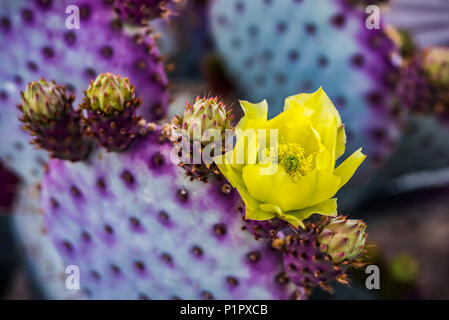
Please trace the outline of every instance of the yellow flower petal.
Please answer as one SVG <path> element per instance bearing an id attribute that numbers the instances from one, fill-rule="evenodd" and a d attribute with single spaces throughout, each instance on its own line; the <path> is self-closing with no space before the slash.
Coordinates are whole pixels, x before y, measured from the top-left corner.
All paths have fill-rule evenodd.
<path id="1" fill-rule="evenodd" d="M 304 93 L 286 98 L 284 107 L 284 111 L 292 109 L 303 109 L 307 108 L 314 111 L 311 116 L 313 127 L 317 130 L 321 137 L 321 140 L 324 145 L 328 145 L 328 143 L 325 139 L 327 135 L 326 132 L 333 122 L 333 117 L 335 117 L 338 130 L 335 151 L 335 157 L 336 159 L 344 153 L 345 148 L 346 138 L 340 115 L 330 99 L 321 87 L 315 93 L 309 94 Z"/>
<path id="2" fill-rule="evenodd" d="M 319 214 L 329 216 L 337 216 L 337 198 L 332 198 L 310 207 L 305 208 L 301 210 L 292 211 L 285 214 L 296 218 L 301 221 L 308 218 L 313 214 Z"/>
<path id="3" fill-rule="evenodd" d="M 250 208 L 247 206 L 246 210 L 246 214 L 245 218 L 251 220 L 255 220 L 259 221 L 268 220 L 276 217 L 276 213 L 261 210 L 258 208 Z"/>
<path id="4" fill-rule="evenodd" d="M 256 104 L 250 103 L 251 102 L 240 100 L 240 104 L 245 114 L 239 122 L 235 128 L 238 129 L 245 130 L 251 128 L 261 128 L 267 120 L 268 109 L 268 105 L 266 100 Z"/>
<path id="5" fill-rule="evenodd" d="M 260 169 L 265 167 L 257 163 L 257 165 L 248 165 L 243 168 L 242 173 L 243 181 L 249 194 L 262 203 L 269 203 L 278 205 L 283 212 L 302 209 L 319 203 L 335 195 L 340 184 L 340 178 L 327 171 L 321 170 L 313 170 L 303 177 L 298 182 L 294 182 L 281 166 L 278 166 L 276 174 L 270 175 L 260 175 Z"/>
<path id="6" fill-rule="evenodd" d="M 348 182 L 348 181 L 353 175 L 362 162 L 365 160 L 366 156 L 361 152 L 362 148 L 361 148 L 356 151 L 335 169 L 334 174 L 340 177 L 341 179 L 339 188 L 340 188 Z"/>

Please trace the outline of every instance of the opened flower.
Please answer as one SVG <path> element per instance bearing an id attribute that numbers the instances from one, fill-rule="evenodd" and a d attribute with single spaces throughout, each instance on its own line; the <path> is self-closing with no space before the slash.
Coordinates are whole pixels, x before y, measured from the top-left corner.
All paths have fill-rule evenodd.
<path id="1" fill-rule="evenodd" d="M 315 213 L 330 216 L 337 216 L 337 199 L 333 197 L 341 187 L 346 184 L 366 157 L 359 148 L 335 169 L 336 160 L 345 152 L 346 134 L 339 113 L 325 92 L 321 88 L 313 94 L 300 94 L 286 98 L 283 112 L 271 120 L 267 120 L 268 105 L 266 101 L 256 104 L 240 101 L 245 114 L 236 127 L 237 140 L 233 149 L 224 155 L 215 158 L 218 167 L 228 180 L 239 192 L 246 205 L 246 218 L 254 220 L 267 220 L 278 217 L 297 227 L 304 226 L 302 221 Z"/>

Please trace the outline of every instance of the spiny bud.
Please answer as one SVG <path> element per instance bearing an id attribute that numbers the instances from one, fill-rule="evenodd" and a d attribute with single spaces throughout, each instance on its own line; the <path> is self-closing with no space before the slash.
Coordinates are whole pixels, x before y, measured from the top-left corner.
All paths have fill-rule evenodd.
<path id="1" fill-rule="evenodd" d="M 72 108 L 73 96 L 67 97 L 63 86 L 57 84 L 53 81 L 49 82 L 42 79 L 38 82 L 34 81 L 29 83 L 22 95 L 22 104 L 17 107 L 24 113 L 20 119 L 24 124 L 23 128 L 29 132 L 34 138 L 31 143 L 38 148 L 43 148 L 50 152 L 52 157 L 74 161 L 85 159 L 88 155 L 90 150 L 90 143 L 81 135 L 80 116 L 80 110 L 75 110 Z"/>
<path id="2" fill-rule="evenodd" d="M 426 71 L 430 77 L 431 81 L 437 84 L 445 86 L 449 86 L 449 49 L 440 47 L 432 47 L 424 50 L 422 54 L 422 59 L 423 67 Z"/>
<path id="3" fill-rule="evenodd" d="M 210 129 L 216 130 L 222 134 L 230 127 L 231 116 L 229 111 L 227 111 L 225 106 L 217 97 L 211 98 L 204 98 L 197 97 L 195 103 L 192 105 L 188 103 L 182 119 L 182 129 L 187 130 L 191 139 L 200 134 L 199 138 L 203 138 L 203 142 L 207 142 L 212 139 L 212 134 L 206 131 Z M 206 132 L 205 136 L 202 135 Z"/>
<path id="4" fill-rule="evenodd" d="M 84 129 L 84 134 L 97 139 L 99 143 L 110 151 L 123 151 L 128 147 L 139 131 L 139 123 L 141 117 L 136 116 L 136 110 L 141 105 L 141 100 L 135 97 L 135 88 L 130 83 L 128 79 L 111 73 L 105 73 L 99 75 L 93 82 L 92 80 L 89 87 L 85 94 L 85 98 L 81 107 L 87 110 L 87 117 L 83 119 Z"/>
<path id="5" fill-rule="evenodd" d="M 22 100 L 22 104 L 18 107 L 23 111 L 25 118 L 26 118 L 32 121 L 37 121 L 45 123 L 56 120 L 58 116 L 64 112 L 68 99 L 65 93 L 65 87 L 58 85 L 53 81 L 48 83 L 43 77 L 40 81 L 33 81 L 28 84 L 24 92 L 21 92 Z"/>
<path id="6" fill-rule="evenodd" d="M 94 111 L 98 111 L 108 116 L 113 115 L 115 111 L 123 112 L 125 109 L 135 97 L 134 93 L 135 89 L 129 82 L 128 78 L 110 73 L 102 73 L 93 82 L 92 80 L 89 87 L 85 94 L 85 100 L 82 107 Z"/>
<path id="7" fill-rule="evenodd" d="M 330 222 L 326 225 L 324 227 L 318 237 L 319 247 L 321 251 L 327 253 L 332 259 L 333 263 L 339 263 L 345 260 L 352 261 L 358 258 L 362 254 L 364 247 L 367 235 L 365 231 L 367 225 L 360 220 L 352 220 L 345 217 L 338 217 L 330 220 Z"/>

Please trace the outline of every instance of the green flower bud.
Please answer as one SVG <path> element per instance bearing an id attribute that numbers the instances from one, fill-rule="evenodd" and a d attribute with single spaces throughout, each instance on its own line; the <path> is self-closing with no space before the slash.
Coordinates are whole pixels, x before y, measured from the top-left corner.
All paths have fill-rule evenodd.
<path id="1" fill-rule="evenodd" d="M 113 115 L 115 111 L 123 112 L 127 106 L 131 105 L 135 96 L 134 95 L 135 88 L 129 82 L 128 78 L 115 75 L 111 73 L 105 73 L 99 75 L 93 82 L 92 80 L 89 87 L 85 94 L 85 100 L 82 106 L 92 111 L 98 111 L 103 113 L 108 116 Z"/>
<path id="2" fill-rule="evenodd" d="M 22 99 L 22 103 L 19 107 L 22 111 L 27 119 L 31 121 L 49 122 L 56 119 L 65 109 L 68 100 L 65 94 L 65 87 L 58 85 L 53 81 L 48 83 L 43 77 L 40 81 L 33 81 L 28 84 L 24 92 L 21 93 Z"/>
<path id="3" fill-rule="evenodd" d="M 425 70 L 429 75 L 432 82 L 444 86 L 449 86 L 449 48 L 432 47 L 423 51 L 423 66 Z"/>
<path id="4" fill-rule="evenodd" d="M 226 111 L 226 107 L 217 97 L 211 98 L 201 98 L 197 97 L 195 103 L 192 105 L 187 103 L 187 107 L 182 118 L 182 128 L 188 131 L 191 139 L 196 138 L 195 134 L 200 134 L 200 139 L 202 136 L 206 141 L 212 139 L 212 135 L 209 139 L 207 135 L 203 137 L 203 134 L 209 129 L 214 129 L 220 131 L 221 134 L 230 127 L 230 111 Z"/>
<path id="5" fill-rule="evenodd" d="M 362 254 L 364 247 L 367 235 L 365 231 L 367 225 L 360 220 L 353 220 L 342 217 L 332 218 L 329 224 L 327 224 L 318 236 L 319 247 L 321 251 L 327 253 L 331 258 L 334 263 L 339 263 L 345 260 L 352 261 L 358 258 Z"/>

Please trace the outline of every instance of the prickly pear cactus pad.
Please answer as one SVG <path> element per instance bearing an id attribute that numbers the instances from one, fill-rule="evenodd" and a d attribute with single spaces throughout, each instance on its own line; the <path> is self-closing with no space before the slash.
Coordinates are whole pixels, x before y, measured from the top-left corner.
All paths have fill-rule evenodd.
<path id="1" fill-rule="evenodd" d="M 110 153 L 101 150 L 92 155 L 87 163 L 72 163 L 55 159 L 51 160 L 42 184 L 42 201 L 46 230 L 67 264 L 74 264 L 80 266 L 81 285 L 88 296 L 95 299 L 116 298 L 136 299 L 140 298 L 163 299 L 181 298 L 186 299 L 271 299 L 288 298 L 294 291 L 292 286 L 276 279 L 282 274 L 281 259 L 279 252 L 273 251 L 266 239 L 255 240 L 250 232 L 241 230 L 243 223 L 239 209 L 241 203 L 235 190 L 226 187 L 227 181 L 217 181 L 213 183 L 191 182 L 184 176 L 184 170 L 171 164 L 169 158 L 170 144 L 160 142 L 160 132 L 156 131 L 135 144 L 126 154 Z"/>
<path id="2" fill-rule="evenodd" d="M 0 128 L 2 136 L 10 138 L 2 140 L 0 148 L 0 156 L 3 161 L 26 179 L 35 177 L 34 182 L 40 177 L 41 164 L 46 157 L 45 153 L 35 151 L 28 143 L 29 137 L 19 128 L 20 124 L 17 120 L 19 112 L 14 106 L 20 103 L 20 92 L 28 82 L 44 77 L 48 80 L 54 80 L 66 87 L 68 94 L 75 93 L 78 99 L 75 105 L 82 101 L 82 90 L 86 89 L 89 81 L 102 72 L 108 71 L 117 72 L 127 77 L 138 86 L 138 93 L 142 99 L 142 106 L 139 110 L 148 120 L 157 120 L 164 117 L 168 101 L 167 81 L 160 55 L 151 34 L 146 34 L 144 29 L 135 29 L 131 32 L 116 15 L 109 1 L 44 1 L 40 0 L 26 1 L 2 1 L 0 12 L 1 25 L 0 30 L 0 41 L 3 45 L 0 54 L 2 68 L 0 76 Z M 69 14 L 65 13 L 68 5 L 78 5 L 80 16 L 78 29 L 67 29 L 66 24 Z"/>
<path id="3" fill-rule="evenodd" d="M 39 245 L 49 239 L 65 265 L 79 267 L 83 294 L 71 298 L 121 299 L 305 299 L 316 286 L 330 291 L 333 279 L 346 284 L 346 269 L 359 266 L 365 243 L 365 224 L 336 215 L 336 198 L 330 199 L 338 187 L 346 183 L 366 157 L 358 150 L 334 170 L 334 161 L 344 152 L 345 138 L 344 129 L 337 111 L 322 89 L 313 94 L 301 94 L 288 98 L 284 113 L 268 122 L 266 102 L 255 104 L 241 101 L 245 114 L 235 129 L 255 128 L 259 125 L 282 131 L 280 139 L 290 139 L 294 133 L 316 132 L 305 145 L 285 140 L 294 147 L 290 151 L 292 182 L 298 187 L 306 187 L 313 192 L 297 211 L 282 212 L 284 205 L 296 197 L 295 191 L 283 195 L 282 203 L 270 203 L 270 196 L 253 195 L 252 187 L 244 190 L 236 177 L 217 162 L 227 151 L 217 147 L 213 160 L 218 165 L 212 168 L 208 162 L 199 164 L 205 179 L 193 179 L 181 164 L 175 127 L 184 123 L 184 129 L 203 125 L 211 130 L 216 128 L 222 141 L 224 131 L 230 129 L 230 115 L 226 106 L 218 98 L 197 98 L 194 105 L 188 103 L 183 117 L 174 117 L 173 122 L 159 125 L 141 120 L 127 123 L 133 133 L 126 148 L 110 148 L 119 145 L 123 134 L 116 119 L 111 123 L 106 146 L 97 137 L 84 130 L 82 143 L 91 146 L 90 153 L 80 160 L 71 158 L 78 150 L 69 150 L 63 154 L 55 154 L 48 162 L 41 185 L 25 188 L 40 196 L 40 206 L 31 198 L 29 211 L 43 212 L 43 227 L 36 239 Z M 134 96 L 134 88 L 128 79 L 109 73 L 98 76 L 85 93 L 84 108 L 96 114 L 90 124 L 106 122 L 113 115 L 119 118 L 141 98 Z M 32 120 L 40 139 L 44 139 L 46 122 L 38 121 L 44 115 L 50 117 L 55 127 L 65 120 L 59 117 L 61 111 L 71 110 L 59 84 L 42 81 L 28 84 L 20 110 Z M 301 222 L 314 213 L 329 216 L 316 224 Z M 248 191 L 262 203 L 258 208 L 253 207 Z M 206 130 L 202 142 L 216 144 Z M 258 177 L 244 177 L 245 184 L 257 182 Z M 261 145 L 250 139 L 249 151 Z M 241 144 L 240 131 L 236 131 L 236 147 Z M 60 271 L 60 262 L 50 266 Z M 56 294 L 61 295 L 60 287 L 55 287 Z M 45 147 L 54 154 L 55 147 Z M 250 164 L 241 169 L 244 175 Z M 304 275 L 312 269 L 313 276 Z M 307 250 L 307 257 L 300 253 Z M 283 141 L 278 148 L 285 146 Z"/>
<path id="4" fill-rule="evenodd" d="M 366 168 L 376 168 L 369 165 L 382 163 L 392 151 L 399 134 L 397 115 L 391 103 L 393 84 L 396 77 L 396 69 L 393 62 L 395 47 L 382 30 L 368 29 L 365 24 L 367 17 L 362 7 L 348 5 L 349 1 L 331 0 L 319 1 L 309 0 L 295 1 L 291 0 L 277 1 L 264 0 L 256 1 L 226 0 L 214 0 L 211 5 L 210 17 L 215 44 L 226 64 L 229 71 L 239 85 L 243 97 L 257 102 L 267 97 L 270 106 L 269 117 L 273 117 L 281 111 L 284 98 L 297 92 L 312 92 L 322 86 L 335 103 L 344 120 L 348 135 L 349 151 L 353 151 L 362 144 L 368 156 Z M 370 174 L 374 171 L 366 169 L 365 174 Z"/>

